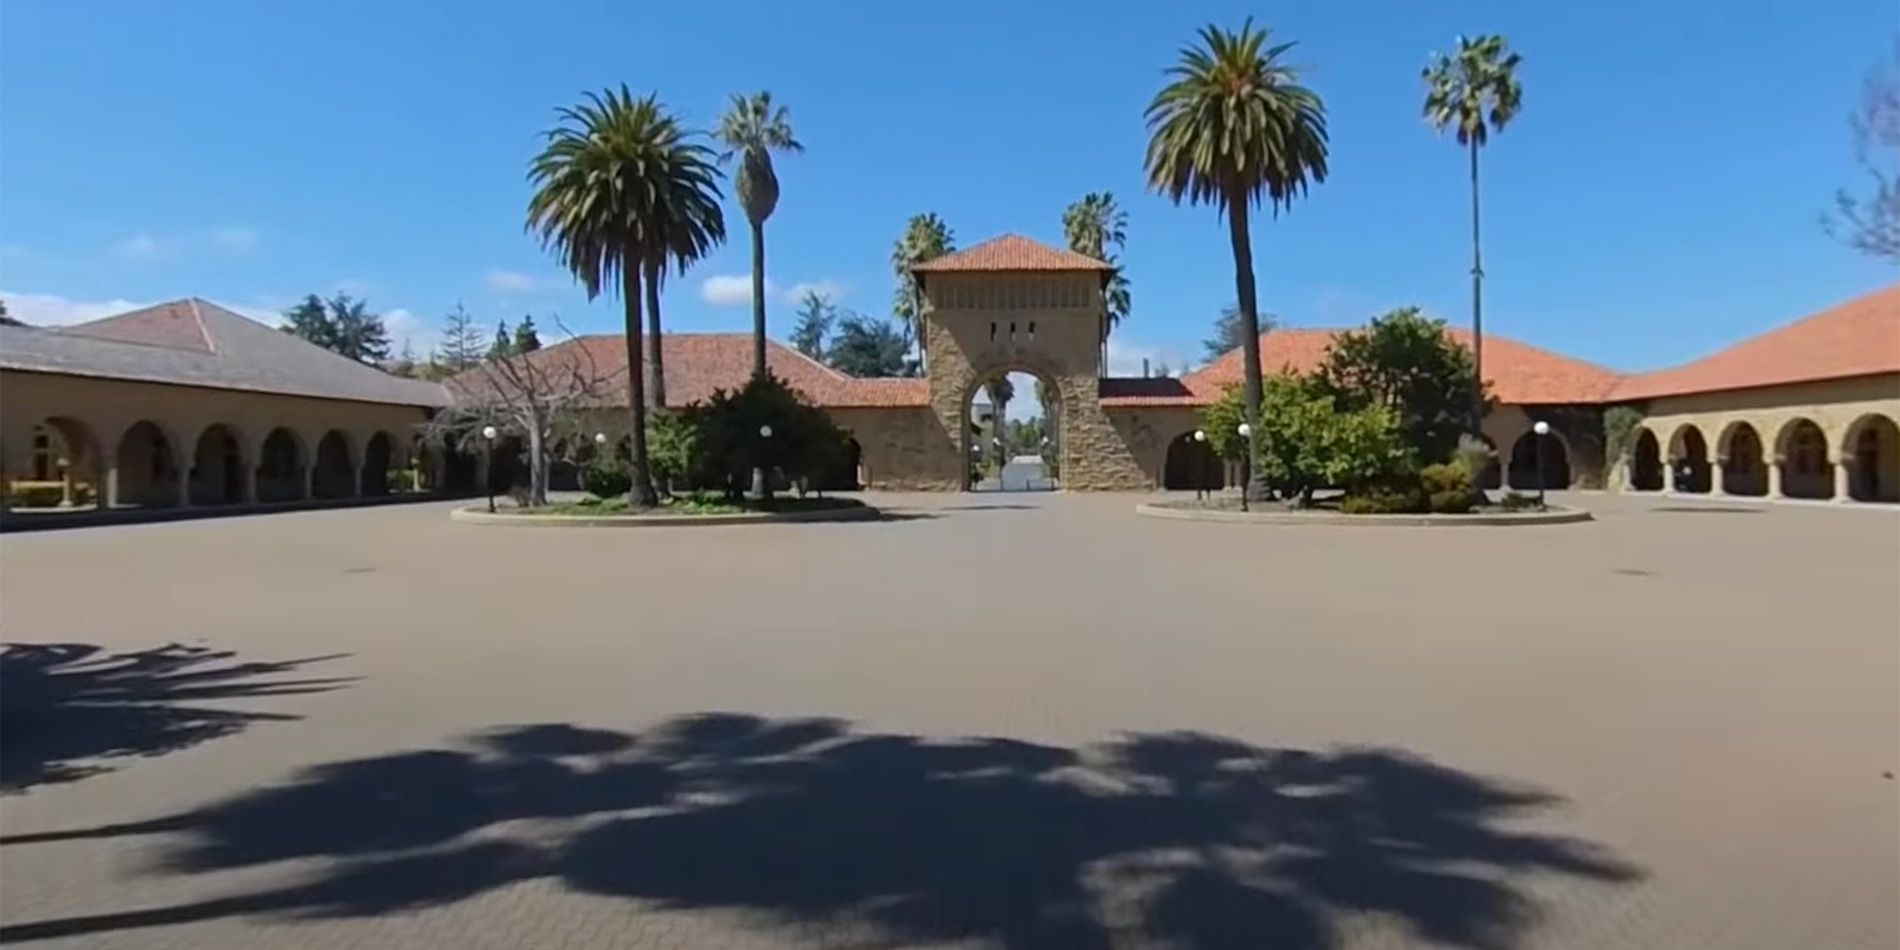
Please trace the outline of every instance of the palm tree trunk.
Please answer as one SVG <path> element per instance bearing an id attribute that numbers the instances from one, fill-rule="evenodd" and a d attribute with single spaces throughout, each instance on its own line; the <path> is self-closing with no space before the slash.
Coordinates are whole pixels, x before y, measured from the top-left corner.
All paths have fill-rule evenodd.
<path id="1" fill-rule="evenodd" d="M 1482 271 L 1480 245 L 1479 159 L 1479 144 L 1475 139 L 1469 144 L 1470 164 L 1472 245 L 1472 324 L 1474 375 L 1471 412 L 1471 431 L 1474 436 L 1481 434 L 1484 411 L 1483 340 L 1482 331 Z"/>
<path id="2" fill-rule="evenodd" d="M 1229 193 L 1226 201 L 1235 271 L 1236 297 L 1243 327 L 1243 394 L 1244 420 L 1250 432 L 1258 434 L 1260 409 L 1263 387 L 1255 277 L 1253 269 L 1246 194 L 1239 192 Z M 1244 495 L 1248 500 L 1261 500 L 1265 498 L 1252 449 L 1254 438 L 1245 439 L 1246 455 Z"/>
<path id="3" fill-rule="evenodd" d="M 647 404 L 650 409 L 663 409 L 667 406 L 664 359 L 664 339 L 660 299 L 660 287 L 663 264 L 655 262 L 646 265 L 644 276 L 645 306 L 649 340 L 646 341 Z"/>
<path id="4" fill-rule="evenodd" d="M 765 285 L 765 258 L 763 220 L 752 220 L 751 225 L 751 265 L 753 332 L 753 375 L 763 377 L 767 372 Z"/>
<path id="5" fill-rule="evenodd" d="M 631 423 L 630 442 L 630 473 L 632 484 L 629 494 L 629 505 L 635 509 L 650 508 L 657 505 L 658 499 L 651 477 L 646 427 L 647 418 L 643 366 L 644 344 L 642 318 L 642 286 L 639 262 L 630 255 L 623 257 L 622 294 L 625 311 L 625 342 Z"/>

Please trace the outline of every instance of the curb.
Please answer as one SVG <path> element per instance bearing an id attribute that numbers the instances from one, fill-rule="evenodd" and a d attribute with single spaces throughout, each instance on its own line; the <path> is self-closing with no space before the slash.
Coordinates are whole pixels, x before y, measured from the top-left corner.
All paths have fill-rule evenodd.
<path id="1" fill-rule="evenodd" d="M 1136 513 L 1143 516 L 1174 520 L 1279 525 L 1382 527 L 1515 527 L 1568 524 L 1592 521 L 1593 515 L 1585 509 L 1553 506 L 1545 511 L 1507 514 L 1497 513 L 1455 515 L 1445 514 L 1410 514 L 1350 515 L 1333 512 L 1293 512 L 1284 510 L 1252 512 L 1184 508 L 1152 503 L 1136 505 Z"/>
<path id="2" fill-rule="evenodd" d="M 656 527 L 703 527 L 790 523 L 850 522 L 875 520 L 883 516 L 881 509 L 868 505 L 852 507 L 782 512 L 752 512 L 728 514 L 681 515 L 658 514 L 644 515 L 570 515 L 491 513 L 480 507 L 461 507 L 450 510 L 450 519 L 456 522 L 489 526 L 627 528 Z"/>

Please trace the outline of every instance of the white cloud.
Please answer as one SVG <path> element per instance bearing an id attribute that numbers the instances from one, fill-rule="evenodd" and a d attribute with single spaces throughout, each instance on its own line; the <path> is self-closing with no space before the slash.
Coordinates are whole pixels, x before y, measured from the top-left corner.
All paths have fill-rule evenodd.
<path id="1" fill-rule="evenodd" d="M 147 304 L 121 299 L 85 301 L 49 294 L 0 291 L 0 299 L 4 299 L 10 317 L 35 326 L 68 326 L 138 309 Z"/>
<path id="2" fill-rule="evenodd" d="M 121 258 L 134 261 L 147 261 L 163 256 L 169 249 L 168 243 L 148 234 L 139 234 L 117 241 L 112 248 L 113 252 Z"/>
<path id="3" fill-rule="evenodd" d="M 1170 375 L 1179 375 L 1190 369 L 1190 361 L 1175 349 L 1163 346 L 1152 346 L 1111 337 L 1108 344 L 1107 375 L 1118 377 L 1138 377 L 1142 375 L 1143 359 L 1148 360 L 1151 375 L 1164 367 L 1170 371 Z"/>
<path id="4" fill-rule="evenodd" d="M 707 303 L 723 306 L 750 304 L 752 299 L 750 274 L 714 275 L 705 278 L 700 289 L 700 297 Z M 768 279 L 765 288 L 768 296 L 778 291 L 776 285 Z"/>
<path id="5" fill-rule="evenodd" d="M 487 272 L 484 276 L 485 283 L 492 291 L 505 294 L 527 293 L 537 288 L 538 283 L 532 276 L 512 271 L 496 269 Z"/>
<path id="6" fill-rule="evenodd" d="M 784 298 L 790 302 L 797 303 L 812 292 L 828 298 L 833 304 L 840 303 L 846 292 L 846 287 L 840 282 L 830 279 L 796 283 L 784 291 Z"/>
<path id="7" fill-rule="evenodd" d="M 248 253 L 256 248 L 260 239 L 259 233 L 254 229 L 241 227 L 225 227 L 214 230 L 211 235 L 212 242 L 226 252 L 236 254 Z"/>

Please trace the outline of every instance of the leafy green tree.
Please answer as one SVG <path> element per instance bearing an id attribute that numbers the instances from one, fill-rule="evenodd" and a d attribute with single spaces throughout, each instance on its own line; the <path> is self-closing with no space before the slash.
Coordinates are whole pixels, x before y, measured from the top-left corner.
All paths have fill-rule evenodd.
<path id="1" fill-rule="evenodd" d="M 1178 203 L 1211 204 L 1228 220 L 1243 348 L 1243 409 L 1250 424 L 1259 423 L 1262 377 L 1259 344 L 1260 327 L 1249 222 L 1250 208 L 1264 201 L 1276 214 L 1327 176 L 1327 128 L 1320 96 L 1298 83 L 1298 71 L 1284 59 L 1294 44 L 1267 45 L 1268 33 L 1247 20 L 1237 33 L 1211 25 L 1199 30 L 1199 45 L 1183 49 L 1176 64 L 1167 71 L 1170 81 L 1153 99 L 1145 113 L 1151 136 L 1145 161 L 1149 187 Z M 1251 497 L 1261 497 L 1263 487 L 1255 476 L 1246 489 Z"/>
<path id="2" fill-rule="evenodd" d="M 1373 320 L 1365 329 L 1339 333 L 1315 375 L 1315 383 L 1344 409 L 1354 410 L 1370 406 L 1385 407 L 1398 419 L 1405 442 L 1426 463 L 1442 462 L 1451 458 L 1465 432 L 1469 406 L 1482 401 L 1482 394 L 1474 394 L 1473 354 L 1446 335 L 1444 321 L 1427 318 L 1415 307 L 1397 309 Z"/>
<path id="3" fill-rule="evenodd" d="M 313 293 L 285 312 L 282 330 L 314 344 L 360 362 L 378 364 L 390 358 L 391 340 L 381 317 L 367 310 L 366 302 L 341 292 L 326 300 Z"/>
<path id="4" fill-rule="evenodd" d="M 1223 308 L 1215 323 L 1213 335 L 1203 341 L 1205 358 L 1211 361 L 1245 345 L 1247 330 L 1239 306 L 1231 304 Z M 1258 329 L 1263 333 L 1271 331 L 1279 324 L 1278 316 L 1268 313 L 1262 313 L 1257 316 Z"/>
<path id="5" fill-rule="evenodd" d="M 1063 228 L 1066 242 L 1072 251 L 1109 263 L 1113 267 L 1104 291 L 1103 358 L 1106 362 L 1106 339 L 1128 315 L 1131 304 L 1129 282 L 1118 258 L 1125 247 L 1127 217 L 1110 192 L 1090 192 L 1070 205 L 1063 214 Z"/>
<path id="6" fill-rule="evenodd" d="M 802 296 L 797 314 L 797 321 L 789 339 L 796 350 L 813 359 L 823 361 L 825 354 L 826 341 L 837 320 L 837 309 L 827 295 L 813 289 Z"/>
<path id="7" fill-rule="evenodd" d="M 521 321 L 517 324 L 512 332 L 511 349 L 513 353 L 518 354 L 530 352 L 540 349 L 542 345 L 532 315 L 524 315 Z"/>
<path id="8" fill-rule="evenodd" d="M 1482 271 L 1479 222 L 1479 154 L 1493 131 L 1500 131 L 1515 117 L 1521 107 L 1521 87 L 1515 75 L 1521 57 L 1508 50 L 1504 36 L 1486 35 L 1475 37 L 1459 37 L 1453 54 L 1435 54 L 1420 74 L 1427 88 L 1423 106 L 1424 119 L 1441 133 L 1452 128 L 1457 142 L 1468 151 L 1471 196 L 1473 377 L 1482 382 Z M 1476 385 L 1470 389 L 1469 432 L 1480 431 L 1484 410 Z"/>
<path id="9" fill-rule="evenodd" d="M 676 208 L 717 208 L 720 195 L 712 151 L 696 141 L 653 95 L 636 99 L 623 84 L 619 89 L 589 95 L 581 105 L 559 109 L 557 126 L 547 133 L 543 150 L 531 160 L 528 177 L 534 190 L 527 209 L 527 226 L 584 288 L 590 300 L 617 289 L 624 305 L 630 432 L 631 508 L 648 508 L 657 504 L 646 436 L 645 359 L 645 329 L 642 323 L 644 265 L 662 247 L 662 219 Z"/>
<path id="10" fill-rule="evenodd" d="M 497 325 L 495 333 L 486 356 L 487 360 L 492 361 L 505 359 L 513 353 L 514 338 L 506 321 L 501 319 Z"/>
<path id="11" fill-rule="evenodd" d="M 918 368 L 909 356 L 912 341 L 908 333 L 892 321 L 878 319 L 848 311 L 840 316 L 837 332 L 831 341 L 826 361 L 831 367 L 848 375 L 864 378 L 899 377 L 916 376 Z"/>
<path id="12" fill-rule="evenodd" d="M 1244 391 L 1231 387 L 1221 400 L 1201 410 L 1201 426 L 1213 451 L 1223 459 L 1244 461 L 1252 448 L 1252 473 L 1280 495 L 1310 507 L 1314 491 L 1326 488 L 1352 488 L 1388 479 L 1410 466 L 1410 455 L 1393 414 L 1384 405 L 1345 410 L 1311 380 L 1288 374 L 1274 374 L 1263 378 L 1260 422 L 1250 425 L 1251 439 L 1242 438 L 1238 429 L 1245 420 Z"/>
<path id="13" fill-rule="evenodd" d="M 751 259 L 754 375 L 766 376 L 765 248 L 763 227 L 779 201 L 780 189 L 771 158 L 773 152 L 796 154 L 804 149 L 794 136 L 786 107 L 775 105 L 769 92 L 762 91 L 746 96 L 733 95 L 728 111 L 721 118 L 717 135 L 727 150 L 720 157 L 722 162 L 739 159 L 734 187 L 751 228 Z"/>
<path id="14" fill-rule="evenodd" d="M 891 256 L 891 264 L 897 287 L 892 304 L 893 315 L 905 324 L 908 333 L 920 343 L 920 354 L 924 333 L 922 322 L 922 290 L 912 271 L 915 266 L 953 252 L 956 248 L 955 237 L 948 225 L 935 213 L 913 215 L 894 245 Z"/>
<path id="15" fill-rule="evenodd" d="M 482 336 L 473 319 L 460 302 L 445 316 L 437 347 L 431 359 L 444 376 L 466 371 L 480 363 L 484 356 Z"/>

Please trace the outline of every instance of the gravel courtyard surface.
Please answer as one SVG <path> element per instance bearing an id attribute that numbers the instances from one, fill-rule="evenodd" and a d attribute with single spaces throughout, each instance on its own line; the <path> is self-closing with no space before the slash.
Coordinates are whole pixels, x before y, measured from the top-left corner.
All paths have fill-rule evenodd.
<path id="1" fill-rule="evenodd" d="M 870 496 L 895 515 L 878 523 L 639 530 L 511 529 L 451 523 L 440 504 L 35 533 L 0 538 L 5 797 L 0 798 L 0 942 L 52 948 L 651 948 L 846 946 L 1281 948 L 1882 948 L 1900 939 L 1900 512 L 1574 496 L 1596 522 L 1498 531 L 1287 527 L 1172 522 L 1135 516 L 1136 496 Z"/>

